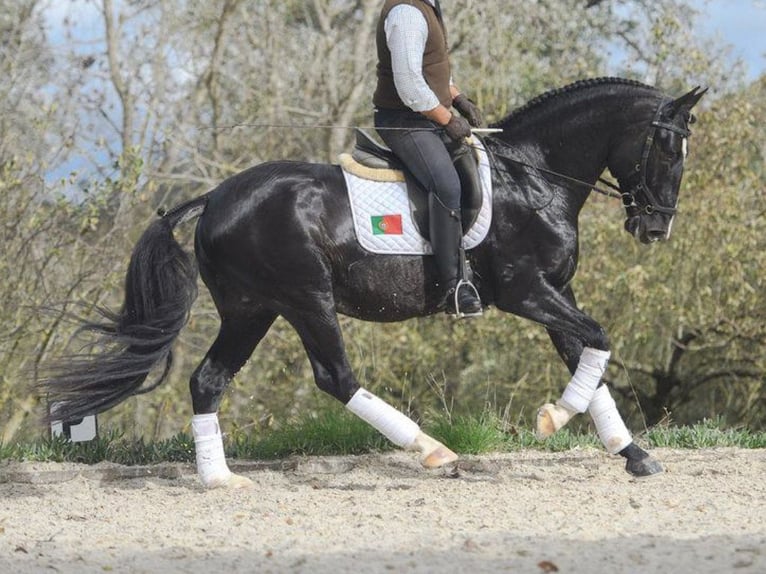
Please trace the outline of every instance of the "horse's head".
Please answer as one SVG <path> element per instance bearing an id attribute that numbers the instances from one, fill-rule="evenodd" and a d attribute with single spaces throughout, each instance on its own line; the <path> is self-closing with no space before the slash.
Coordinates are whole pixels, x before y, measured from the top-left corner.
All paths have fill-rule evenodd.
<path id="1" fill-rule="evenodd" d="M 649 243 L 669 238 L 676 209 L 687 149 L 687 139 L 691 133 L 688 126 L 695 120 L 691 110 L 707 90 L 697 87 L 675 100 L 661 102 L 650 123 L 638 126 L 618 147 L 610 159 L 610 171 L 618 178 L 627 216 L 624 229 L 643 243 Z"/>

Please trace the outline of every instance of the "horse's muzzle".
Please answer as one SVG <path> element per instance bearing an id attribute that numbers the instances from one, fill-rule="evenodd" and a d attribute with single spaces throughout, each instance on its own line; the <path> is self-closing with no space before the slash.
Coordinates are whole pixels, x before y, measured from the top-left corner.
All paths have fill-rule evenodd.
<path id="1" fill-rule="evenodd" d="M 626 231 L 643 244 L 650 244 L 659 241 L 663 241 L 668 239 L 668 229 L 666 225 L 660 221 L 652 220 L 648 222 L 640 216 L 635 216 L 627 218 L 624 225 Z"/>

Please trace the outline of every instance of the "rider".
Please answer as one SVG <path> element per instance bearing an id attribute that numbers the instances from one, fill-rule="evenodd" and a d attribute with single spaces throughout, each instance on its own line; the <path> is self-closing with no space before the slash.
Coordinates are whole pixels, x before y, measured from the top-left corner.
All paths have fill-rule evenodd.
<path id="1" fill-rule="evenodd" d="M 461 182 L 452 160 L 468 150 L 465 138 L 471 135 L 471 126 L 478 127 L 483 123 L 481 114 L 475 105 L 452 83 L 446 34 L 438 0 L 385 0 L 377 27 L 377 86 L 373 99 L 375 107 L 375 125 L 380 136 L 429 193 L 430 238 L 439 276 L 439 281 L 448 313 L 455 313 L 459 316 L 474 316 L 482 314 L 482 306 L 476 290 L 468 281 L 462 250 Z M 453 106 L 461 115 L 456 115 L 449 110 Z"/>

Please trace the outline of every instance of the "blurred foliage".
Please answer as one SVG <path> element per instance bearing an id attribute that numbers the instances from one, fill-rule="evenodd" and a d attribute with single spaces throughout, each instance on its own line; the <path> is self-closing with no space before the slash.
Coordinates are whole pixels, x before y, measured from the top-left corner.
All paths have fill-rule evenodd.
<path id="1" fill-rule="evenodd" d="M 251 163 L 284 158 L 330 162 L 351 143 L 348 129 L 295 129 L 286 125 L 370 125 L 374 73 L 374 29 L 379 0 L 155 2 L 93 2 L 89 14 L 56 11 L 36 0 L 0 0 L 0 72 L 0 233 L 3 256 L 0 263 L 0 442 L 40 432 L 36 422 L 44 406 L 27 388 L 40 361 L 67 348 L 76 326 L 71 315 L 89 315 L 93 305 L 120 306 L 125 267 L 133 244 L 158 209 L 198 195 Z M 620 75 L 651 83 L 676 96 L 701 83 L 712 88 L 699 107 L 674 235 L 667 245 L 641 246 L 621 230 L 623 214 L 618 202 L 594 196 L 583 211 L 580 271 L 573 285 L 581 305 L 606 327 L 614 348 L 608 375 L 630 427 L 639 431 L 660 421 L 686 423 L 718 416 L 728 425 L 766 426 L 764 260 L 766 77 L 747 84 L 742 66 L 728 61 L 725 47 L 693 33 L 695 12 L 685 0 L 546 1 L 514 3 L 456 0 L 447 11 L 456 81 L 484 110 L 489 120 L 498 120 L 536 94 L 584 77 Z M 528 427 L 539 404 L 558 397 L 569 376 L 541 327 L 492 310 L 480 321 L 458 323 L 444 317 L 381 325 L 341 318 L 349 357 L 361 383 L 425 423 L 445 413 L 469 423 L 477 413 L 492 413 L 511 426 Z M 230 387 L 220 411 L 224 427 L 265 433 L 334 406 L 316 390 L 304 351 L 290 326 L 279 319 Z M 187 380 L 215 336 L 219 319 L 203 286 L 189 322 L 178 343 L 172 379 L 153 393 L 131 399 L 102 418 L 130 435 L 159 439 L 187 430 L 191 413 Z M 190 248 L 194 225 L 178 228 L 179 241 Z M 82 37 L 82 20 L 89 23 L 88 38 Z"/>

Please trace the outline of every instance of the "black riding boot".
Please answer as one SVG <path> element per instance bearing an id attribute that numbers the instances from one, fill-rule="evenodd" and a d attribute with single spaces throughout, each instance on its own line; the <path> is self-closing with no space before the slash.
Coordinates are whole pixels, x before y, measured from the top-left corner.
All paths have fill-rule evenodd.
<path id="1" fill-rule="evenodd" d="M 439 287 L 444 291 L 444 299 L 442 305 L 446 305 L 446 313 L 455 315 L 460 318 L 465 317 L 478 316 L 482 314 L 482 306 L 477 292 L 467 276 L 462 254 L 462 230 L 460 210 L 451 210 L 445 207 L 434 194 L 429 194 L 430 239 L 439 275 Z"/>

